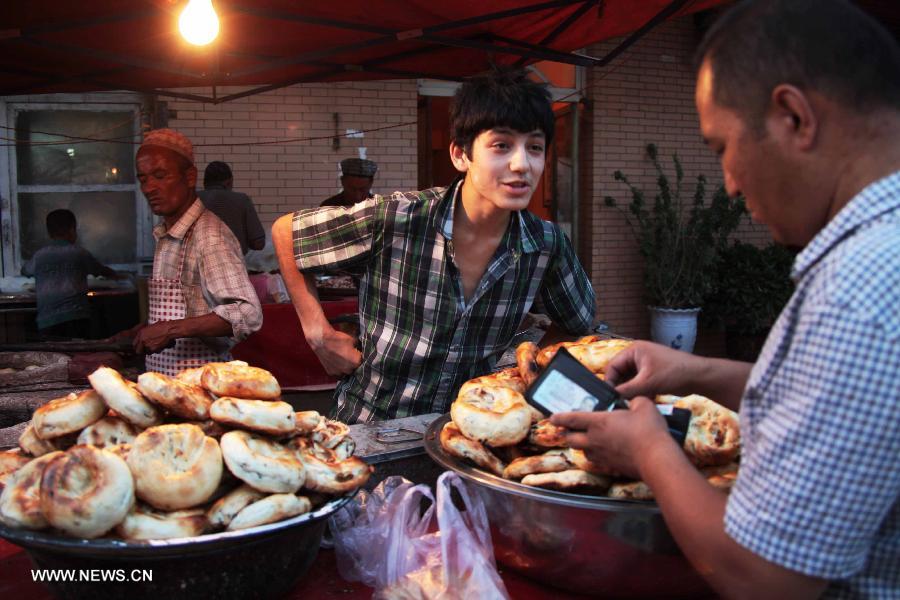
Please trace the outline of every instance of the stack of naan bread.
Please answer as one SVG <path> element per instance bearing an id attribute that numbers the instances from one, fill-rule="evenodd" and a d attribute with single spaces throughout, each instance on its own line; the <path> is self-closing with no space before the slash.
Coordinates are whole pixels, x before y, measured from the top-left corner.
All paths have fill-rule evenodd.
<path id="1" fill-rule="evenodd" d="M 626 340 L 589 336 L 573 342 L 562 342 L 542 349 L 527 341 L 517 348 L 517 366 L 468 381 L 462 386 L 450 411 L 451 419 L 441 431 L 440 442 L 448 454 L 468 461 L 498 476 L 545 488 L 620 498 L 648 500 L 653 498 L 652 490 L 643 482 L 622 480 L 603 466 L 592 463 L 582 451 L 567 447 L 565 429 L 554 425 L 539 411 L 526 402 L 523 393 L 548 364 L 560 347 L 566 347 L 571 354 L 600 378 L 605 378 L 605 367 L 615 355 L 633 342 Z M 711 485 L 728 491 L 736 478 L 740 448 L 740 432 L 736 413 L 700 395 L 682 396 L 657 396 L 656 402 L 691 410 L 692 416 L 684 450 L 689 459 L 704 473 Z"/>
<path id="2" fill-rule="evenodd" d="M 353 454 L 355 445 L 345 424 L 324 418 L 314 411 L 296 412 L 282 398 L 279 384 L 270 372 L 236 361 L 185 370 L 173 378 L 154 372 L 143 373 L 134 384 L 109 367 L 100 367 L 88 377 L 93 389 L 54 400 L 40 407 L 19 439 L 19 448 L 0 453 L 0 520 L 10 526 L 38 530 L 51 528 L 72 536 L 91 539 L 110 534 L 133 540 L 191 537 L 219 530 L 241 530 L 301 515 L 336 495 L 342 495 L 363 485 L 373 469 Z"/>

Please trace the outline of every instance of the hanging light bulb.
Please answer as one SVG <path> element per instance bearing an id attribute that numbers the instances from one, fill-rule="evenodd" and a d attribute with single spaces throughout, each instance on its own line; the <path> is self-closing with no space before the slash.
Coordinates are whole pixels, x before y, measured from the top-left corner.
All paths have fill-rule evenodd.
<path id="1" fill-rule="evenodd" d="M 208 44 L 215 39 L 219 31 L 219 21 L 212 4 L 212 0 L 190 0 L 179 18 L 179 29 L 182 35 L 189 43 L 200 46 Z"/>

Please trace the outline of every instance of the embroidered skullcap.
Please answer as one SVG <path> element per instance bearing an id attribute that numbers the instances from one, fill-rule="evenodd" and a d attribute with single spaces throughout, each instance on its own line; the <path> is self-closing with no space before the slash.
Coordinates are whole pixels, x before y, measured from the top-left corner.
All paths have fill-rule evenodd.
<path id="1" fill-rule="evenodd" d="M 348 158 L 341 161 L 341 167 L 342 175 L 347 176 L 366 177 L 373 178 L 377 171 L 377 165 L 374 161 L 356 158 Z"/>
<path id="2" fill-rule="evenodd" d="M 172 129 L 166 128 L 152 130 L 146 133 L 141 148 L 148 146 L 154 146 L 166 148 L 186 158 L 192 165 L 194 161 L 193 146 L 191 141 L 184 135 Z"/>

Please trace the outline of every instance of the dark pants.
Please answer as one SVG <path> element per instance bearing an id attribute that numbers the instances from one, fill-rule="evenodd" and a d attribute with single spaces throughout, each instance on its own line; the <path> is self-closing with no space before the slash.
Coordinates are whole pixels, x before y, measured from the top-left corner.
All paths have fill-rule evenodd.
<path id="1" fill-rule="evenodd" d="M 77 319 L 60 323 L 44 329 L 40 329 L 39 333 L 42 338 L 88 338 L 90 334 L 90 319 Z"/>

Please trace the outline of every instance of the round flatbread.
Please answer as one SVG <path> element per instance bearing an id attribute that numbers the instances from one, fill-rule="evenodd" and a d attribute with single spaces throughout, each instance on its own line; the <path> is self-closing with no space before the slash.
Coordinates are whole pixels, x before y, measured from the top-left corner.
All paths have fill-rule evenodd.
<path id="1" fill-rule="evenodd" d="M 211 363 L 205 366 L 201 379 L 203 387 L 220 397 L 225 396 L 244 399 L 271 400 L 279 399 L 281 395 L 281 389 L 276 379 L 270 372 L 260 368 L 229 363 Z"/>
<path id="2" fill-rule="evenodd" d="M 124 379 L 119 372 L 108 367 L 100 367 L 87 377 L 92 386 L 100 395 L 109 407 L 113 409 L 121 418 L 140 428 L 147 428 L 159 424 L 162 420 L 162 414 L 153 403 L 144 398 L 134 383 Z"/>
<path id="3" fill-rule="evenodd" d="M 32 417 L 32 425 L 37 436 L 44 440 L 48 440 L 79 431 L 100 419 L 106 412 L 107 408 L 102 398 L 93 390 L 88 390 L 77 394 L 71 393 L 64 397 L 52 400 L 36 409 Z"/>
<path id="4" fill-rule="evenodd" d="M 505 467 L 502 461 L 480 443 L 465 436 L 451 420 L 445 424 L 440 435 L 440 442 L 443 449 L 452 456 L 470 461 L 476 465 L 498 476 L 503 476 Z"/>
<path id="5" fill-rule="evenodd" d="M 89 445 L 77 445 L 48 462 L 43 472 L 40 491 L 41 510 L 49 525 L 72 536 L 91 539 L 104 535 L 122 521 L 134 504 L 135 499 L 133 478 L 126 462 L 115 454 Z"/>
<path id="6" fill-rule="evenodd" d="M 202 421 L 209 418 L 209 412 L 213 399 L 207 391 L 200 386 L 192 385 L 160 373 L 146 372 L 138 376 L 137 388 L 145 397 L 161 406 L 174 415 L 189 420 Z"/>
<path id="7" fill-rule="evenodd" d="M 274 494 L 252 503 L 240 511 L 228 525 L 227 530 L 232 531 L 245 529 L 279 521 L 309 512 L 312 505 L 308 498 L 291 494 Z"/>
<path id="8" fill-rule="evenodd" d="M 203 534 L 208 527 L 208 522 L 205 511 L 200 508 L 168 512 L 158 511 L 148 506 L 137 504 L 125 517 L 116 529 L 117 534 L 127 540 L 153 540 L 196 537 Z"/>
<path id="9" fill-rule="evenodd" d="M 249 400 L 227 397 L 221 397 L 210 406 L 210 417 L 215 421 L 221 424 L 278 436 L 295 433 L 296 428 L 296 416 L 293 408 L 290 404 L 280 401 Z"/>
<path id="10" fill-rule="evenodd" d="M 473 386 L 457 397 L 450 410 L 453 422 L 466 437 L 493 446 L 508 446 L 517 444 L 527 436 L 532 422 L 532 412 L 520 393 L 508 388 Z"/>
<path id="11" fill-rule="evenodd" d="M 305 481 L 305 469 L 295 451 L 279 443 L 245 431 L 231 431 L 221 436 L 221 446 L 224 460 L 231 473 L 245 483 L 258 490 L 270 493 L 296 493 Z"/>
<path id="12" fill-rule="evenodd" d="M 223 459 L 218 443 L 213 439 L 205 436 L 199 427 L 189 424 L 170 424 L 149 428 L 136 437 L 127 456 L 127 462 L 134 477 L 137 498 L 160 510 L 169 511 L 192 507 L 207 501 L 218 487 L 223 471 Z"/>

